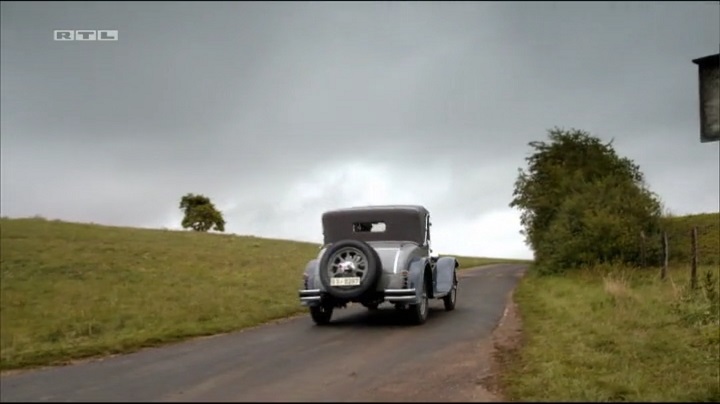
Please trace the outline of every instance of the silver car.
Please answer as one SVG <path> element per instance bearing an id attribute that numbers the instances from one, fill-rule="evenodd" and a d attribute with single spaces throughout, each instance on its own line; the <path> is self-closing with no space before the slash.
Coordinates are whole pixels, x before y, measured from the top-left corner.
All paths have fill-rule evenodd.
<path id="1" fill-rule="evenodd" d="M 412 205 L 356 207 L 329 211 L 322 215 L 324 243 L 317 257 L 307 264 L 303 277 L 303 288 L 299 292 L 301 303 L 308 306 L 313 321 L 320 326 L 330 322 L 334 309 L 346 307 L 349 302 L 358 302 L 372 311 L 384 302 L 394 304 L 395 308 L 404 312 L 413 324 L 422 324 L 427 320 L 429 299 L 442 299 L 446 310 L 451 312 L 456 306 L 458 279 L 457 275 L 458 261 L 453 257 L 439 257 L 432 253 L 430 239 L 430 214 L 423 206 Z"/>

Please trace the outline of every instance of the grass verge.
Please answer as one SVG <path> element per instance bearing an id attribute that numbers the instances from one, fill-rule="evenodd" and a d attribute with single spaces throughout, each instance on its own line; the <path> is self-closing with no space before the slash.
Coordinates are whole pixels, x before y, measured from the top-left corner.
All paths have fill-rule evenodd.
<path id="1" fill-rule="evenodd" d="M 297 295 L 306 263 L 318 254 L 318 244 L 225 235 L 112 227 L 32 219 L 0 219 L 0 366 L 1 370 L 62 363 L 85 357 L 125 352 L 196 336 L 209 335 L 241 329 L 302 312 Z M 461 257 L 463 267 L 494 263 L 504 261 L 484 258 Z"/>
<path id="2" fill-rule="evenodd" d="M 459 264 L 459 268 L 460 270 L 472 268 L 480 266 L 495 264 L 528 264 L 532 262 L 531 260 L 514 259 L 492 258 L 473 257 L 459 256 L 455 256 Z"/>
<path id="3" fill-rule="evenodd" d="M 720 401 L 720 302 L 718 295 L 720 274 L 717 266 L 700 267 L 702 288 L 694 292 L 689 291 L 689 268 L 675 268 L 666 281 L 659 281 L 656 271 L 603 270 L 594 272 L 584 271 L 563 277 L 539 277 L 530 273 L 524 278 L 514 296 L 522 316 L 524 337 L 523 347 L 512 354 L 500 382 L 510 401 L 676 401 L 701 402 Z"/>

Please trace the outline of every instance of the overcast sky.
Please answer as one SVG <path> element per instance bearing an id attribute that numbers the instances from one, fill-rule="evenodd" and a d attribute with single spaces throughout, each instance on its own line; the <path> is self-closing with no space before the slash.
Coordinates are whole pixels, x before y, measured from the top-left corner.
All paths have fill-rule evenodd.
<path id="1" fill-rule="evenodd" d="M 407 203 L 427 205 L 433 216 L 434 246 L 440 253 L 531 258 L 520 231 L 518 211 L 508 208 L 518 168 L 524 167 L 530 141 L 546 139 L 546 130 L 555 126 L 584 129 L 604 139 L 615 138 L 615 150 L 639 163 L 650 184 L 675 214 L 718 211 L 720 143 L 699 143 L 697 67 L 690 60 L 717 52 L 720 45 L 719 2 L 522 3 L 424 2 L 311 3 L 255 2 L 200 3 L 186 2 L 1 2 L 1 214 L 12 217 L 41 215 L 47 218 L 125 226 L 180 228 L 179 197 L 188 192 L 207 194 L 225 214 L 229 233 L 321 241 L 320 214 L 326 209 L 365 204 Z M 118 29 L 118 42 L 57 42 L 51 37 L 56 29 Z"/>

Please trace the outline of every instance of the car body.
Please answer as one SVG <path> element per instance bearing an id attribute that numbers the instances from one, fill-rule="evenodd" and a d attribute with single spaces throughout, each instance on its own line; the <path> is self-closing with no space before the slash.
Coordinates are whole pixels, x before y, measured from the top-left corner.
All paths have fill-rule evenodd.
<path id="1" fill-rule="evenodd" d="M 427 317 L 429 299 L 442 299 L 446 310 L 450 311 L 454 309 L 457 296 L 458 279 L 457 275 L 458 261 L 453 257 L 439 257 L 432 253 L 430 239 L 430 214 L 425 207 L 418 205 L 385 205 L 346 208 L 328 211 L 322 215 L 324 241 L 316 258 L 307 263 L 303 277 L 303 288 L 299 292 L 300 302 L 309 308 L 312 317 L 317 325 L 329 324 L 334 309 L 346 307 L 348 303 L 359 303 L 372 310 L 386 302 L 394 304 L 396 309 L 405 312 L 414 324 L 423 324 Z"/>

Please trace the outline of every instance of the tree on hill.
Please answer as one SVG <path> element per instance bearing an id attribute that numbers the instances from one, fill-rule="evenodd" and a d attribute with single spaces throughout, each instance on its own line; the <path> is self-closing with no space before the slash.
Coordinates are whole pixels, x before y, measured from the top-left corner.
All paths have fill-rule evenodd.
<path id="1" fill-rule="evenodd" d="M 226 223 L 221 212 L 216 208 L 209 198 L 203 195 L 197 195 L 190 193 L 182 197 L 180 204 L 180 208 L 184 213 L 184 217 L 181 224 L 184 229 L 191 228 L 195 231 L 206 232 L 212 229 L 220 232 L 224 232 L 224 227 Z"/>
<path id="2" fill-rule="evenodd" d="M 534 250 L 538 268 L 543 272 L 558 272 L 566 269 L 606 262 L 640 263 L 640 233 L 650 235 L 658 232 L 662 206 L 657 196 L 650 191 L 638 166 L 631 160 L 617 155 L 612 146 L 612 142 L 605 144 L 599 139 L 581 130 L 564 130 L 556 128 L 549 131 L 549 142 L 530 142 L 534 152 L 527 160 L 528 170 L 520 169 L 510 206 L 520 209 L 522 225 L 527 244 Z"/>

